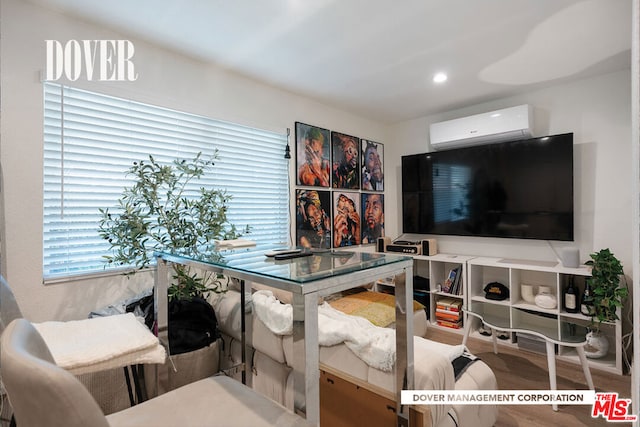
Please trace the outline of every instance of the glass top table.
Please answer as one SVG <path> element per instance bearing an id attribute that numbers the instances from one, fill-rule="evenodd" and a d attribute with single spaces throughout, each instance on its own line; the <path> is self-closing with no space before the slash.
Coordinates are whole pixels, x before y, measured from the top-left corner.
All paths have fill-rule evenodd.
<path id="1" fill-rule="evenodd" d="M 272 257 L 266 257 L 266 253 L 279 247 L 275 246 L 259 246 L 257 247 L 219 250 L 206 253 L 181 253 L 159 252 L 155 254 L 161 258 L 182 264 L 196 264 L 202 267 L 210 267 L 232 271 L 237 275 L 248 274 L 253 276 L 258 275 L 266 280 L 285 281 L 292 292 L 307 293 L 309 289 L 314 287 L 311 283 L 319 280 L 377 267 L 392 265 L 410 259 L 404 256 L 375 253 L 364 253 L 345 250 L 329 249 L 325 250 L 315 249 L 305 250 L 311 256 L 281 260 L 276 260 Z"/>
<path id="2" fill-rule="evenodd" d="M 252 281 L 291 292 L 293 311 L 293 350 L 294 358 L 292 362 L 294 391 L 302 398 L 302 407 L 295 409 L 305 413 L 309 421 L 319 424 L 319 359 L 318 336 L 318 302 L 321 297 L 374 282 L 378 279 L 394 276 L 396 284 L 396 374 L 397 415 L 398 425 L 409 425 L 409 411 L 406 405 L 400 405 L 400 395 L 403 388 L 412 389 L 414 384 L 413 361 L 413 322 L 407 316 L 407 307 L 412 307 L 413 295 L 413 258 L 405 256 L 351 251 L 347 249 L 325 250 L 312 250 L 311 256 L 280 260 L 264 255 L 277 246 L 264 246 L 193 253 L 179 253 L 159 252 L 155 254 L 157 259 L 156 290 L 156 314 L 158 322 L 158 335 L 165 343 L 168 338 L 167 329 L 168 321 L 167 298 L 158 298 L 159 294 L 166 296 L 170 278 L 169 268 L 171 264 L 189 265 L 204 270 L 217 272 L 240 280 L 242 304 L 244 306 L 244 281 Z M 246 342 L 244 338 L 245 324 L 244 316 L 242 320 L 243 360 Z"/>

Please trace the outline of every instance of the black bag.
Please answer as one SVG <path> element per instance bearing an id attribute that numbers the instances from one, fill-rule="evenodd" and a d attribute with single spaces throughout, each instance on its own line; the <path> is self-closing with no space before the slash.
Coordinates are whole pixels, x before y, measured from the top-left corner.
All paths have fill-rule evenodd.
<path id="1" fill-rule="evenodd" d="M 220 334 L 217 325 L 217 319 L 213 308 L 205 299 L 198 297 L 194 297 L 190 300 L 180 300 L 174 299 L 169 302 L 168 313 L 168 324 L 169 348 L 170 354 L 174 355 L 196 350 L 208 346 L 219 338 Z"/>
<path id="2" fill-rule="evenodd" d="M 154 331 L 155 316 L 154 311 L 154 296 L 153 292 L 136 299 L 130 303 L 125 306 L 125 312 L 133 312 L 136 316 L 144 318 L 145 324 L 151 331 Z"/>

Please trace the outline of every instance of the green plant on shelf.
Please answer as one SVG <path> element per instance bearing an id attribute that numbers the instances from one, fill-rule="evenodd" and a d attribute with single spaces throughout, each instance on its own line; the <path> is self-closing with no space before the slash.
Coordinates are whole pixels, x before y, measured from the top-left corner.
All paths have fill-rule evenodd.
<path id="1" fill-rule="evenodd" d="M 592 292 L 594 313 L 591 317 L 591 329 L 599 332 L 602 322 L 612 322 L 620 319 L 616 311 L 624 305 L 629 293 L 624 273 L 622 264 L 608 248 L 594 253 L 590 254 L 590 260 L 585 263 L 592 267 L 591 276 L 587 280 Z"/>

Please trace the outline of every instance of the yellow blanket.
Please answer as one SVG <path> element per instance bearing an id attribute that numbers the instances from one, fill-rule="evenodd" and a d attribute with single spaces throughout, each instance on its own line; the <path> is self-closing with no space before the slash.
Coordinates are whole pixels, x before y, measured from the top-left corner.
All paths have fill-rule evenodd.
<path id="1" fill-rule="evenodd" d="M 395 322 L 395 296 L 388 294 L 370 291 L 365 291 L 343 297 L 329 303 L 332 307 L 346 314 L 357 316 L 365 318 L 375 325 L 382 327 L 386 327 Z M 414 311 L 424 309 L 424 305 L 414 300 L 413 305 Z"/>

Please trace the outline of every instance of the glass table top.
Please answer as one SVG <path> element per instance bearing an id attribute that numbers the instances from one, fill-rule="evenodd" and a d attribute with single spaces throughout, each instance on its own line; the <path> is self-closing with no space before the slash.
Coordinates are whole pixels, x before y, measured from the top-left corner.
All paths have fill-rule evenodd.
<path id="1" fill-rule="evenodd" d="M 159 252 L 155 254 L 169 261 L 188 263 L 194 261 L 205 265 L 265 276 L 295 282 L 301 284 L 377 267 L 394 264 L 413 259 L 402 255 L 390 255 L 386 253 L 375 253 L 350 251 L 346 248 L 342 249 L 304 249 L 312 254 L 308 256 L 283 260 L 276 260 L 265 255 L 269 251 L 283 248 L 282 246 L 268 245 L 260 245 L 256 247 L 229 249 L 192 253 L 183 252 L 179 253 Z"/>

